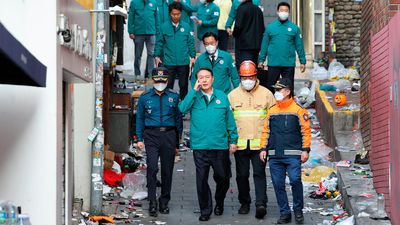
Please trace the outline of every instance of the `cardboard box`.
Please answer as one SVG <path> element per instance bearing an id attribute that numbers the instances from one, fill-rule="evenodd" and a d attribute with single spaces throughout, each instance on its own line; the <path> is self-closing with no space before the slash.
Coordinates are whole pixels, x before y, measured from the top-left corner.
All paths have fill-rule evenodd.
<path id="1" fill-rule="evenodd" d="M 104 150 L 104 169 L 109 169 L 111 170 L 114 163 L 114 161 L 115 153 L 113 151 L 109 150 L 109 145 L 105 145 Z"/>

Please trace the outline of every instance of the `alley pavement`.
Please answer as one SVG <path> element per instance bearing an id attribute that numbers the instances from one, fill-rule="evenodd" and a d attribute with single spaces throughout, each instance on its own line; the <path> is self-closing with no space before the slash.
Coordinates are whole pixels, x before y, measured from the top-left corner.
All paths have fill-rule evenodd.
<path id="1" fill-rule="evenodd" d="M 196 225 L 198 224 L 205 225 L 262 224 L 275 224 L 279 217 L 279 210 L 275 196 L 269 173 L 269 169 L 267 164 L 267 193 L 268 197 L 267 210 L 267 214 L 264 219 L 255 219 L 255 213 L 254 198 L 251 207 L 250 213 L 246 215 L 239 215 L 238 211 L 240 204 L 237 198 L 238 194 L 235 176 L 235 165 L 233 156 L 231 156 L 232 166 L 232 177 L 230 183 L 230 187 L 225 200 L 224 214 L 220 216 L 212 214 L 209 221 L 201 222 L 197 219 L 200 216 L 196 191 L 195 174 L 195 168 L 193 160 L 193 154 L 191 150 L 187 152 L 181 152 L 181 161 L 175 164 L 171 197 L 171 200 L 169 204 L 170 214 L 162 214 L 158 213 L 158 217 L 148 217 L 148 200 L 140 201 L 143 205 L 138 213 L 143 214 L 143 217 L 135 218 L 133 224 L 141 224 L 145 225 L 156 224 L 179 225 Z M 333 202 L 329 200 L 316 200 L 305 197 L 305 207 L 310 207 L 314 209 L 320 208 L 324 210 L 332 207 Z M 305 224 L 314 224 L 322 223 L 323 220 L 331 220 L 331 216 L 323 216 L 316 212 L 305 212 Z M 209 182 L 214 194 L 215 188 L 215 183 L 212 177 L 212 169 L 210 172 Z M 250 184 L 251 182 L 251 196 L 254 197 L 254 183 L 251 175 Z M 290 185 L 287 183 L 287 189 L 290 202 L 291 202 L 291 196 Z M 305 183 L 304 193 L 307 197 L 309 187 Z M 294 224 L 294 218 L 292 218 L 292 224 Z M 161 192 L 158 187 L 158 194 Z M 212 205 L 215 206 L 215 200 Z"/>

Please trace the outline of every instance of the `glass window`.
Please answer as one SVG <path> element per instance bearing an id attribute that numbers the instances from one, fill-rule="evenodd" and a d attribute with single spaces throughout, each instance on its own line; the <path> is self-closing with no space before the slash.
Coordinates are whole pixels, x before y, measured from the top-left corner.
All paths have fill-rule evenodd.
<path id="1" fill-rule="evenodd" d="M 315 26 L 314 32 L 315 34 L 315 42 L 322 42 L 323 40 L 323 28 L 324 24 L 322 24 L 322 15 L 316 13 L 315 16 L 314 26 Z"/>

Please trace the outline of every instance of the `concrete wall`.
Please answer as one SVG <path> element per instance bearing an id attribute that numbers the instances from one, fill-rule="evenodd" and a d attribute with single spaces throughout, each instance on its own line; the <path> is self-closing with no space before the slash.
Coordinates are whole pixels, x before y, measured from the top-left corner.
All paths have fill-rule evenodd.
<path id="1" fill-rule="evenodd" d="M 73 124 L 74 128 L 74 142 L 73 146 L 74 152 L 74 188 L 75 192 L 74 194 L 75 198 L 83 198 L 83 210 L 88 211 L 90 206 L 91 169 L 91 144 L 87 139 L 87 138 L 94 126 L 94 85 L 92 84 L 74 84 L 73 103 L 74 112 L 73 116 L 74 120 Z"/>
<path id="2" fill-rule="evenodd" d="M 17 205 L 21 205 L 24 212 L 30 214 L 32 224 L 50 225 L 61 224 L 58 218 L 60 211 L 59 199 L 62 197 L 58 191 L 58 185 L 60 184 L 62 143 L 62 90 L 61 75 L 57 66 L 56 19 L 56 1 L 50 0 L 39 0 L 35 1 L 13 0 L 13 1 L 0 1 L 0 20 L 11 33 L 35 56 L 47 67 L 47 81 L 46 88 L 19 86 L 0 85 L 0 199 L 13 200 Z M 12 75 L 2 73 L 2 76 Z"/>

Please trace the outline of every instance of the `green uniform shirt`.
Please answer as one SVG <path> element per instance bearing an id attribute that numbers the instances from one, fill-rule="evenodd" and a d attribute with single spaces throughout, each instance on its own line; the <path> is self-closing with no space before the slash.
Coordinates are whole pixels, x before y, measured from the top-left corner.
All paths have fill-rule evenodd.
<path id="1" fill-rule="evenodd" d="M 156 0 L 132 0 L 130 4 L 129 10 L 128 21 L 128 33 L 138 35 L 155 35 L 158 31 L 159 27 L 159 18 Z"/>
<path id="2" fill-rule="evenodd" d="M 220 90 L 227 94 L 232 90 L 232 83 L 234 88 L 238 87 L 240 83 L 240 78 L 231 55 L 227 52 L 218 49 L 218 56 L 215 60 L 214 64 L 212 64 L 209 53 L 204 53 L 199 56 L 196 61 L 192 72 L 191 83 L 193 88 L 197 79 L 196 75 L 198 70 L 201 68 L 208 68 L 213 71 L 214 79 L 213 88 Z"/>
<path id="3" fill-rule="evenodd" d="M 190 61 L 190 58 L 195 58 L 196 54 L 193 33 L 190 26 L 186 23 L 181 20 L 176 28 L 173 24 L 171 20 L 170 20 L 162 25 L 159 33 L 157 36 L 155 51 L 155 56 L 161 58 L 164 65 L 169 66 L 174 66 L 189 65 Z"/>
<path id="4" fill-rule="evenodd" d="M 174 2 L 173 0 L 157 0 L 157 4 L 159 12 L 159 19 L 160 25 L 164 23 L 165 22 L 170 21 L 169 10 L 168 6 Z M 183 21 L 189 24 L 193 32 L 193 23 L 191 19 L 190 20 L 191 12 L 189 11 L 187 11 L 183 10 L 181 16 L 181 21 Z M 190 5 L 190 0 L 183 0 L 181 1 Z"/>
<path id="5" fill-rule="evenodd" d="M 178 106 L 182 113 L 190 112 L 190 137 L 191 149 L 196 150 L 229 150 L 229 144 L 237 144 L 238 136 L 236 125 L 230 103 L 226 94 L 221 91 L 214 89 L 210 99 L 200 91 L 196 91 L 192 89 Z"/>
<path id="6" fill-rule="evenodd" d="M 296 50 L 301 64 L 306 64 L 306 60 L 304 46 L 300 28 L 289 20 L 283 23 L 282 24 L 279 20 L 275 20 L 268 25 L 264 34 L 258 61 L 259 63 L 264 62 L 268 55 L 268 66 L 295 67 L 296 63 Z"/>
<path id="7" fill-rule="evenodd" d="M 204 4 L 199 4 L 192 6 L 182 1 L 182 5 L 185 10 L 185 11 L 196 12 L 197 12 L 197 18 L 202 21 L 202 25 L 198 25 L 197 30 L 197 36 L 199 40 L 202 40 L 203 35 L 208 32 L 212 32 L 216 34 L 218 34 L 218 30 L 217 25 L 220 13 L 220 9 L 219 8 L 216 4 L 212 3 Z"/>
<path id="8" fill-rule="evenodd" d="M 231 28 L 236 18 L 237 10 L 241 3 L 239 0 L 233 0 L 232 6 L 226 23 L 225 28 Z M 259 0 L 252 0 L 253 4 L 260 7 L 261 5 L 261 1 Z"/>

